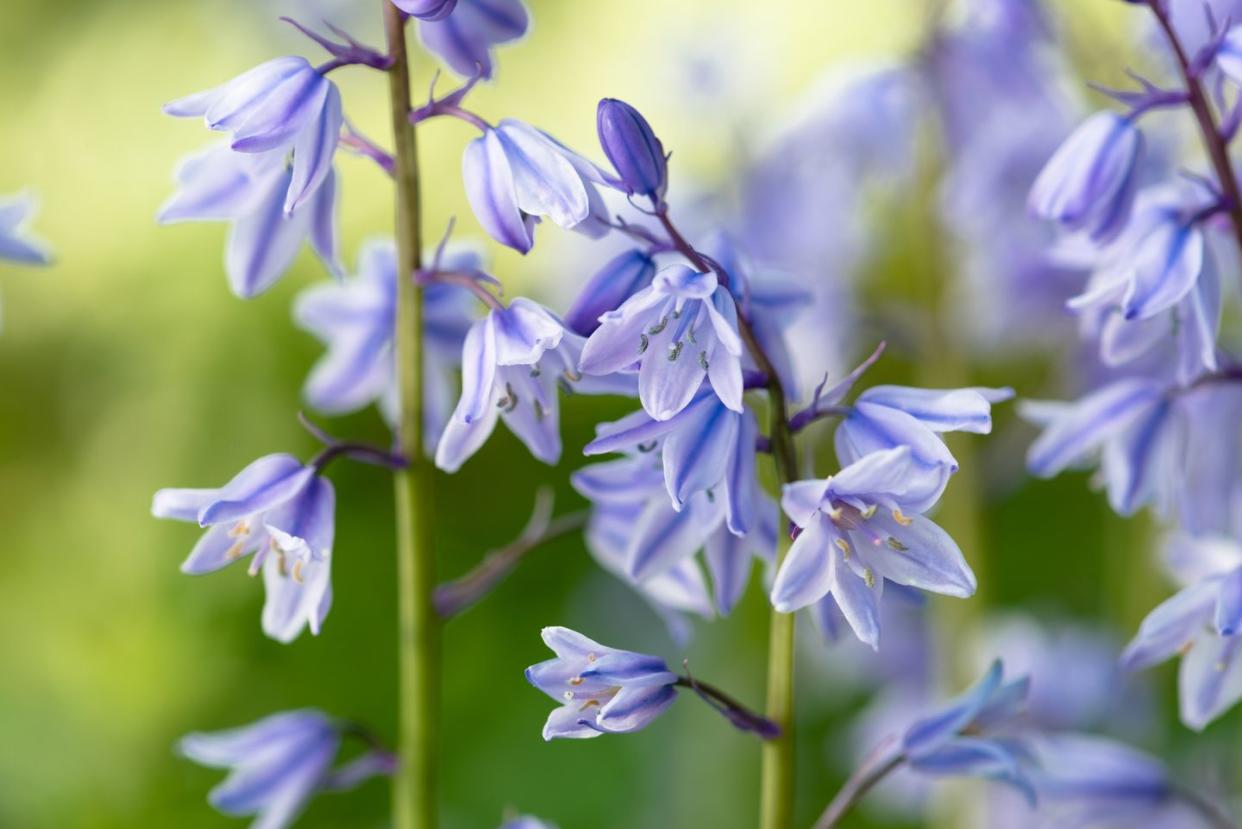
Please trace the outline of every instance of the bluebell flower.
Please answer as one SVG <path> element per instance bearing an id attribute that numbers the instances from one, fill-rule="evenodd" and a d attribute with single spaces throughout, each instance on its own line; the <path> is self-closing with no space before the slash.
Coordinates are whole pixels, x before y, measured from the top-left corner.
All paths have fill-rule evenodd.
<path id="1" fill-rule="evenodd" d="M 1137 185 L 1137 173 L 1143 150 L 1143 135 L 1129 118 L 1110 111 L 1101 111 L 1092 116 L 1070 135 L 1044 167 L 1031 189 L 1029 205 L 1032 212 L 1043 218 L 1055 221 L 1069 231 L 1081 231 L 1098 240 L 1109 240 L 1122 230 L 1128 220 Z"/>
<path id="2" fill-rule="evenodd" d="M 468 144 L 463 157 L 463 176 L 467 196 L 477 219 L 493 239 L 522 253 L 528 253 L 534 245 L 534 227 L 540 216 L 546 216 L 562 228 L 573 229 L 596 238 L 607 232 L 605 207 L 595 185 L 603 183 L 602 174 L 590 163 L 540 131 L 516 119 L 505 119 Z"/>
<path id="3" fill-rule="evenodd" d="M 33 197 L 26 192 L 13 195 L 0 197 L 0 260 L 31 265 L 44 265 L 50 263 L 51 255 L 47 246 L 29 233 L 26 226 L 36 209 L 36 204 Z"/>
<path id="4" fill-rule="evenodd" d="M 600 100 L 597 110 L 597 130 L 601 147 L 618 175 L 614 186 L 631 196 L 644 196 L 655 205 L 662 204 L 668 181 L 667 158 L 662 144 L 647 121 L 634 107 L 618 99 L 607 98 Z"/>
<path id="5" fill-rule="evenodd" d="M 285 213 L 291 213 L 310 200 L 330 175 L 343 119 L 340 94 L 336 86 L 303 58 L 290 56 L 271 60 L 218 87 L 170 102 L 164 108 L 165 113 L 178 117 L 202 117 L 209 129 L 231 133 L 231 149 L 245 153 L 279 153 L 282 158 L 291 151 L 293 155 L 283 206 Z"/>
<path id="6" fill-rule="evenodd" d="M 1176 408 L 1165 383 L 1144 378 L 1128 378 L 1111 383 L 1072 403 L 1025 402 L 1020 409 L 1021 416 L 1045 429 L 1028 450 L 1027 467 L 1037 477 L 1052 477 L 1066 469 L 1098 462 L 1111 506 L 1120 514 L 1128 515 L 1147 504 L 1165 513 L 1172 505 L 1171 489 L 1176 483 L 1175 471 L 1181 456 Z"/>
<path id="7" fill-rule="evenodd" d="M 549 715 L 543 730 L 543 739 L 596 737 L 604 733 L 625 733 L 642 729 L 657 717 L 675 700 L 677 675 L 669 671 L 664 661 L 656 657 L 606 647 L 564 627 L 543 628 L 542 638 L 557 657 L 526 669 L 526 679 L 561 705 Z"/>
<path id="8" fill-rule="evenodd" d="M 685 266 L 669 266 L 658 272 L 652 285 L 631 297 L 620 308 L 601 317 L 601 325 L 588 339 L 582 352 L 581 369 L 585 374 L 604 375 L 637 369 L 640 401 L 647 412 L 656 420 L 667 420 L 688 406 L 706 378 L 721 401 L 734 412 L 742 412 L 742 343 L 737 331 L 737 313 L 733 298 L 712 273 L 698 273 Z"/>
<path id="9" fill-rule="evenodd" d="M 1144 620 L 1122 657 L 1122 665 L 1131 670 L 1142 669 L 1180 654 L 1179 691 L 1181 719 L 1189 727 L 1200 731 L 1242 698 L 1242 608 L 1242 549 L 1235 539 L 1217 536 L 1198 537 L 1179 535 L 1170 540 L 1170 566 L 1184 586 L 1182 590 L 1155 608 Z"/>
<path id="10" fill-rule="evenodd" d="M 282 209 L 293 172 L 278 153 L 252 154 L 235 153 L 225 146 L 214 146 L 184 159 L 175 172 L 179 190 L 162 206 L 157 219 L 165 224 L 187 221 L 225 221 L 230 223 L 225 259 L 226 272 L 234 294 L 248 299 L 270 288 L 289 267 L 306 240 L 334 274 L 342 270 L 337 261 L 335 173 L 331 170 L 309 200 L 289 214 Z"/>
<path id="11" fill-rule="evenodd" d="M 1036 794 L 1025 767 L 1031 753 L 1025 742 L 1010 733 L 1022 712 L 1029 685 L 1027 676 L 1004 683 L 1002 662 L 996 661 L 976 685 L 944 709 L 916 722 L 905 731 L 900 745 L 910 767 L 919 773 L 937 776 L 972 776 L 1011 784 L 1025 794 L 1033 805 Z"/>
<path id="12" fill-rule="evenodd" d="M 328 351 L 309 373 L 302 395 L 313 408 L 329 414 L 345 414 L 377 402 L 388 424 L 395 425 L 397 404 L 393 354 L 396 314 L 397 271 L 394 245 L 390 239 L 366 243 L 359 254 L 357 276 L 344 282 L 320 284 L 301 293 L 294 306 L 294 317 L 298 325 L 324 342 Z M 456 285 L 433 283 L 423 287 L 424 315 L 424 416 L 428 447 L 435 446 L 455 404 L 455 372 L 459 368 L 463 342 L 471 324 L 474 301 L 469 293 Z M 482 268 L 481 254 L 469 247 L 447 249 L 440 265 L 447 270 L 476 271 Z"/>
<path id="13" fill-rule="evenodd" d="M 250 574 L 263 573 L 266 595 L 261 627 L 269 637 L 287 644 L 308 627 L 316 635 L 332 604 L 330 573 L 334 527 L 335 494 L 331 483 L 290 455 L 274 454 L 255 460 L 220 489 L 161 489 L 154 495 L 152 513 L 157 517 L 198 523 L 207 530 L 181 566 L 184 573 L 196 575 L 212 572 L 251 555 Z"/>
<path id="14" fill-rule="evenodd" d="M 951 475 L 958 470 L 958 464 L 940 435 L 946 432 L 963 431 L 986 435 L 992 430 L 991 405 L 1013 397 L 1013 389 L 968 388 L 942 390 L 895 386 L 875 386 L 862 393 L 837 427 L 834 439 L 839 463 L 850 464 L 871 453 L 901 446 L 909 447 L 912 460 L 921 470 L 937 479 L 938 485 L 925 493 L 925 501 L 907 504 L 907 508 L 917 512 L 924 512 L 939 499 Z"/>
<path id="15" fill-rule="evenodd" d="M 607 262 L 600 270 L 595 273 L 583 288 L 565 316 L 565 323 L 569 329 L 585 337 L 593 333 L 599 326 L 602 315 L 617 309 L 634 294 L 650 285 L 656 272 L 656 265 L 650 254 L 637 248 L 623 252 Z"/>
<path id="16" fill-rule="evenodd" d="M 973 596 L 977 582 L 955 542 L 938 526 L 918 512 L 942 486 L 938 473 L 921 467 L 908 446 L 867 454 L 827 480 L 808 480 L 785 485 L 781 504 L 784 511 L 801 530 L 780 568 L 770 593 L 776 610 L 787 613 L 812 604 L 831 594 L 859 639 L 875 648 L 879 646 L 879 603 L 885 581 L 957 597 Z"/>
<path id="17" fill-rule="evenodd" d="M 459 0 L 392 0 L 395 6 L 407 14 L 420 20 L 429 21 L 440 21 L 452 14 Z"/>
<path id="18" fill-rule="evenodd" d="M 251 829 L 286 829 L 301 815 L 312 796 L 321 791 L 338 791 L 353 787 L 370 776 L 391 773 L 396 766 L 391 756 L 373 751 L 363 755 L 336 771 L 332 767 L 340 749 L 342 732 L 339 722 L 312 708 L 275 714 L 244 727 L 221 732 L 189 734 L 178 743 L 179 751 L 186 757 L 205 766 L 230 769 L 229 777 L 210 792 L 209 801 L 214 808 L 230 816 L 256 816 Z"/>
<path id="19" fill-rule="evenodd" d="M 457 0 L 456 6 L 447 17 L 419 20 L 419 36 L 424 46 L 445 61 L 452 70 L 463 77 L 479 76 L 490 79 L 494 73 L 493 49 L 498 45 L 516 40 L 525 34 L 529 26 L 529 14 L 522 0 Z"/>
<path id="20" fill-rule="evenodd" d="M 532 816 L 520 816 L 506 820 L 499 829 L 558 829 L 555 825 Z"/>

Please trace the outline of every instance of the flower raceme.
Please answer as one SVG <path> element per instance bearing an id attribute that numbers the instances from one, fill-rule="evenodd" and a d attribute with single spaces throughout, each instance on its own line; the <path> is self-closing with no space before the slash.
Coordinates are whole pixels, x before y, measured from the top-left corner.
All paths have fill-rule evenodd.
<path id="1" fill-rule="evenodd" d="M 342 726 L 318 710 L 306 709 L 275 714 L 247 726 L 222 732 L 189 734 L 180 741 L 178 749 L 185 757 L 205 766 L 231 769 L 229 777 L 210 792 L 209 801 L 219 811 L 232 816 L 255 815 L 254 829 L 285 829 L 296 821 L 313 795 L 321 791 L 338 791 L 352 788 L 370 776 L 392 773 L 396 758 L 374 749 L 337 769 L 332 768 L 340 749 Z"/>
<path id="2" fill-rule="evenodd" d="M 246 72 L 221 86 L 165 104 L 164 112 L 177 117 L 202 117 L 209 129 L 231 133 L 230 149 L 244 153 L 278 153 L 282 158 L 292 152 L 292 164 L 283 204 L 285 213 L 291 213 L 310 199 L 329 176 L 343 120 L 340 94 L 337 87 L 303 58 L 290 56 L 274 59 Z"/>
<path id="3" fill-rule="evenodd" d="M 943 485 L 938 470 L 921 467 L 908 446 L 869 453 L 826 480 L 800 481 L 783 487 L 782 509 L 801 530 L 778 572 L 771 591 L 771 600 L 777 611 L 790 612 L 812 604 L 831 594 L 858 638 L 877 649 L 880 635 L 879 604 L 885 581 L 957 597 L 970 597 L 976 589 L 976 579 L 955 542 L 940 527 L 919 513 Z"/>
<path id="4" fill-rule="evenodd" d="M 207 530 L 182 565 L 182 572 L 195 575 L 216 571 L 246 556 L 253 556 L 249 570 L 252 575 L 263 573 L 266 596 L 261 627 L 269 637 L 288 644 L 307 627 L 316 635 L 332 604 L 330 570 L 334 529 L 335 494 L 331 483 L 290 455 L 274 454 L 255 460 L 220 489 L 162 489 L 155 494 L 151 511 L 156 517 L 195 522 Z"/>
<path id="5" fill-rule="evenodd" d="M 723 404 L 735 412 L 742 412 L 742 343 L 739 336 L 736 305 L 727 288 L 719 284 L 715 273 L 701 273 L 680 265 L 660 269 L 651 285 L 635 294 L 617 309 L 600 316 L 600 327 L 591 334 L 583 349 L 580 367 L 585 374 L 600 375 L 637 370 L 640 402 L 649 415 L 656 420 L 668 420 L 687 407 L 706 378 Z"/>
<path id="6" fill-rule="evenodd" d="M 1137 183 L 1137 172 L 1143 152 L 1143 136 L 1130 118 L 1106 110 L 1095 114 L 1070 135 L 1047 163 L 1032 186 L 1029 201 L 1030 210 L 1039 217 L 1057 222 L 1066 230 L 1083 232 L 1095 240 L 1106 241 L 1120 232 L 1128 219 Z"/>
<path id="7" fill-rule="evenodd" d="M 562 228 L 574 229 L 595 239 L 607 232 L 605 207 L 596 186 L 605 182 L 602 173 L 589 162 L 540 131 L 516 119 L 505 119 L 468 144 L 463 155 L 463 176 L 466 193 L 476 218 L 493 239 L 524 254 L 533 249 L 535 225 L 543 215 Z"/>
<path id="8" fill-rule="evenodd" d="M 642 729 L 666 710 L 676 697 L 677 675 L 669 671 L 664 661 L 656 657 L 606 647 L 574 631 L 561 627 L 549 627 L 542 630 L 543 640 L 557 657 L 528 668 L 525 677 L 534 686 L 562 704 L 549 715 L 543 730 L 544 740 L 560 738 L 592 738 L 604 733 L 626 733 Z"/>

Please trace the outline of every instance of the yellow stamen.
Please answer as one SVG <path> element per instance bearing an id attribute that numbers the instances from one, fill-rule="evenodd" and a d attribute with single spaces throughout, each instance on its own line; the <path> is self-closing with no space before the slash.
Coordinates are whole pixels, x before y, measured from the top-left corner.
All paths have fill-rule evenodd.
<path id="1" fill-rule="evenodd" d="M 902 526 L 910 526 L 913 520 L 903 514 L 900 509 L 892 509 L 892 517 Z"/>

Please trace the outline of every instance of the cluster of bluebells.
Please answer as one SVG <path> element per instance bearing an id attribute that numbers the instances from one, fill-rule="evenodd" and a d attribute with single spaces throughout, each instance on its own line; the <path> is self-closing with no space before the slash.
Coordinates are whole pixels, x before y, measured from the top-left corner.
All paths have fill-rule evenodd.
<path id="1" fill-rule="evenodd" d="M 1137 670 L 1181 654 L 1180 694 L 1182 722 L 1200 730 L 1242 698 L 1242 662 L 1236 659 L 1241 608 L 1234 587 L 1242 464 L 1237 423 L 1242 412 L 1237 359 L 1221 342 L 1222 305 L 1236 278 L 1242 241 L 1242 208 L 1229 150 L 1242 117 L 1238 95 L 1242 77 L 1242 27 L 1230 25 L 1242 9 L 1234 2 L 1196 3 L 1156 0 L 1144 4 L 1154 31 L 1151 42 L 1170 58 L 1163 67 L 1175 80 L 1164 86 L 1136 76 L 1135 90 L 1100 90 L 1120 105 L 1091 114 L 1061 144 L 1034 179 L 1029 195 L 1029 211 L 1060 231 L 1050 255 L 1086 273 L 1085 282 L 1065 303 L 1099 360 L 1081 397 L 1071 403 L 1026 402 L 1023 414 L 1044 431 L 1030 447 L 1028 462 L 1031 472 L 1045 478 L 1071 468 L 1093 467 L 1113 509 L 1123 516 L 1151 508 L 1167 526 L 1167 564 L 1183 590 L 1151 613 L 1125 652 L 1123 664 Z M 1193 139 L 1177 141 L 1177 127 Z"/>

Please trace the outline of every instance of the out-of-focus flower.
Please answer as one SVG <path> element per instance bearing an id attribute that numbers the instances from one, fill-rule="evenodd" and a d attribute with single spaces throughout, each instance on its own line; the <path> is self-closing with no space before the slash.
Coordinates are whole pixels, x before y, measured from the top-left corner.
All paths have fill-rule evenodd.
<path id="1" fill-rule="evenodd" d="M 34 265 L 45 265 L 51 262 L 51 253 L 45 244 L 32 236 L 28 231 L 27 224 L 36 211 L 35 199 L 29 193 L 19 193 L 14 195 L 0 197 L 0 259 L 21 264 Z"/>
<path id="2" fill-rule="evenodd" d="M 285 188 L 284 211 L 289 214 L 311 199 L 330 174 L 343 120 L 340 93 L 336 86 L 303 58 L 290 56 L 269 61 L 218 87 L 165 104 L 164 112 L 177 117 L 202 117 L 209 129 L 232 133 L 231 149 L 246 153 L 278 153 L 282 159 L 289 151 L 293 153 L 291 172 Z"/>
<path id="3" fill-rule="evenodd" d="M 532 816 L 520 816 L 505 821 L 499 829 L 557 829 L 556 825 Z"/>
<path id="4" fill-rule="evenodd" d="M 529 15 L 522 0 L 456 0 L 456 5 L 447 16 L 419 20 L 419 34 L 423 45 L 446 62 L 452 70 L 461 76 L 491 78 L 495 72 L 493 50 L 497 45 L 514 41 L 526 34 L 529 24 Z M 436 0 L 411 0 L 416 5 L 436 6 Z"/>
<path id="5" fill-rule="evenodd" d="M 600 101 L 597 110 L 597 130 L 601 146 L 617 174 L 616 187 L 629 195 L 647 197 L 656 207 L 662 203 L 668 182 L 667 160 L 662 144 L 645 118 L 634 107 L 618 99 L 605 98 Z"/>
<path id="6" fill-rule="evenodd" d="M 562 705 L 550 714 L 543 730 L 543 739 L 596 737 L 603 733 L 625 733 L 642 729 L 657 717 L 675 700 L 677 675 L 669 671 L 664 661 L 656 657 L 605 647 L 565 627 L 543 628 L 542 638 L 557 657 L 526 669 L 527 681 Z"/>
<path id="7" fill-rule="evenodd" d="M 958 597 L 972 596 L 977 582 L 955 542 L 941 528 L 914 509 L 928 503 L 930 494 L 943 488 L 936 470 L 923 469 L 906 446 L 868 454 L 827 480 L 800 481 L 783 487 L 782 510 L 802 529 L 782 564 L 771 591 L 771 601 L 778 611 L 791 612 L 816 602 L 831 593 L 858 638 L 877 649 L 880 635 L 879 603 L 885 581 Z"/>
<path id="8" fill-rule="evenodd" d="M 290 455 L 274 454 L 255 460 L 220 489 L 162 489 L 155 494 L 152 507 L 154 516 L 198 523 L 207 530 L 182 565 L 182 572 L 197 575 L 220 569 L 248 555 L 253 555 L 249 570 L 252 575 L 262 570 L 267 597 L 262 615 L 263 630 L 269 637 L 287 643 L 297 637 L 306 626 L 316 635 L 332 604 L 330 570 L 334 529 L 335 494 L 331 483 Z"/>
<path id="9" fill-rule="evenodd" d="M 166 224 L 188 221 L 226 221 L 231 224 L 224 260 L 231 290 L 242 299 L 256 296 L 271 287 L 285 272 L 306 240 L 334 274 L 342 269 L 337 262 L 335 174 L 331 169 L 308 201 L 289 213 L 282 208 L 293 173 L 280 151 L 258 154 L 239 154 L 224 146 L 214 146 L 184 159 L 176 171 L 178 189 L 159 211 L 158 220 Z"/>
<path id="10" fill-rule="evenodd" d="M 210 792 L 209 801 L 214 808 L 230 816 L 256 816 L 252 829 L 286 829 L 300 816 L 312 796 L 321 791 L 349 789 L 371 776 L 391 773 L 395 768 L 395 757 L 374 749 L 336 770 L 331 769 L 341 746 L 341 725 L 318 710 L 306 709 L 275 714 L 244 727 L 221 732 L 189 734 L 179 742 L 179 750 L 186 757 L 205 766 L 230 769 L 228 778 Z"/>
<path id="11" fill-rule="evenodd" d="M 1048 162 L 1032 187 L 1029 204 L 1032 212 L 1043 218 L 1055 221 L 1069 231 L 1081 231 L 1098 240 L 1106 240 L 1116 235 L 1128 220 L 1137 182 L 1136 173 L 1143 150 L 1142 134 L 1129 118 L 1106 110 L 1092 116 L 1070 135 Z"/>
<path id="12" fill-rule="evenodd" d="M 534 227 L 540 216 L 547 216 L 561 228 L 574 229 L 594 238 L 603 235 L 609 228 L 601 221 L 607 212 L 595 186 L 604 182 L 602 174 L 589 162 L 540 131 L 516 119 L 506 119 L 467 145 L 463 158 L 463 174 L 466 193 L 476 217 L 485 230 L 497 241 L 523 253 L 529 252 L 534 245 Z"/>
<path id="13" fill-rule="evenodd" d="M 593 275 L 584 287 L 565 316 L 566 327 L 585 337 L 590 336 L 599 326 L 602 315 L 617 309 L 634 294 L 650 285 L 656 271 L 655 262 L 647 252 L 636 249 L 623 252 L 612 259 Z"/>
<path id="14" fill-rule="evenodd" d="M 407 14 L 420 20 L 427 21 L 440 21 L 452 14 L 459 0 L 391 0 L 397 7 Z"/>
<path id="15" fill-rule="evenodd" d="M 294 307 L 295 322 L 325 343 L 327 352 L 310 372 L 303 390 L 304 399 L 315 409 L 330 414 L 344 414 L 376 402 L 390 424 L 396 423 L 396 390 L 393 360 L 393 343 L 396 320 L 397 271 L 394 245 L 387 240 L 366 243 L 359 254 L 357 277 L 341 283 L 327 283 L 310 288 L 299 296 Z M 428 447 L 434 447 L 455 404 L 455 371 L 459 367 L 464 339 L 472 321 L 473 297 L 459 286 L 434 282 L 423 287 L 424 313 L 424 414 Z M 482 266 L 481 254 L 470 248 L 448 249 L 440 266 L 449 271 L 479 271 Z"/>
<path id="16" fill-rule="evenodd" d="M 582 352 L 581 369 L 586 374 L 605 375 L 637 368 L 640 400 L 645 410 L 656 420 L 668 420 L 684 409 L 696 395 L 705 377 L 721 401 L 734 412 L 742 412 L 742 343 L 737 331 L 737 309 L 726 288 L 720 286 L 714 273 L 698 273 L 686 266 L 669 266 L 658 272 L 652 285 L 636 293 L 617 310 L 603 315 L 600 327 L 589 337 Z"/>
<path id="17" fill-rule="evenodd" d="M 907 508 L 922 513 L 939 499 L 950 477 L 959 467 L 940 434 L 959 430 L 987 435 L 992 430 L 991 405 L 1013 397 L 1012 389 L 965 388 L 952 390 L 941 390 L 894 386 L 877 386 L 868 389 L 859 396 L 835 432 L 835 448 L 841 464 L 850 464 L 873 452 L 907 446 L 915 463 L 938 478 L 939 486 L 927 492 L 925 501 L 908 504 Z"/>
<path id="18" fill-rule="evenodd" d="M 1242 623 L 1242 548 L 1231 538 L 1178 535 L 1170 543 L 1170 568 L 1186 587 L 1154 609 L 1142 622 L 1139 631 L 1122 656 L 1123 666 L 1135 670 L 1154 665 L 1180 653 L 1179 693 L 1182 722 L 1199 731 L 1242 698 Z"/>

